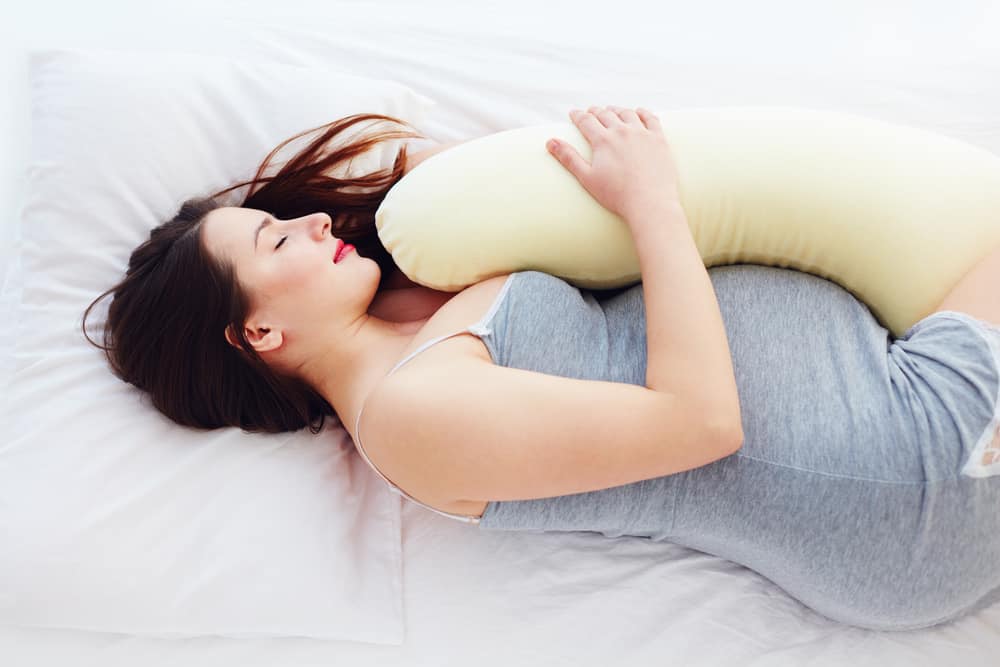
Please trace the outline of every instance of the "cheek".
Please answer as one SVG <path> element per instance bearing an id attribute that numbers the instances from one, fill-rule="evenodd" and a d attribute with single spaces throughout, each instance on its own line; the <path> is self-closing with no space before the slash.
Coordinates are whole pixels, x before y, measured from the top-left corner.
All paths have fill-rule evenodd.
<path id="1" fill-rule="evenodd" d="M 320 296 L 318 290 L 329 286 L 332 278 L 331 271 L 334 267 L 332 261 L 332 255 L 328 257 L 318 248 L 308 248 L 300 242 L 299 247 L 289 247 L 286 241 L 286 246 L 279 250 L 266 267 L 265 275 L 261 276 L 263 289 L 270 295 L 276 298 L 298 302 L 310 299 L 314 300 Z"/>
<path id="2" fill-rule="evenodd" d="M 276 277 L 286 288 L 291 289 L 321 283 L 328 278 L 329 267 L 323 257 L 315 252 L 289 254 L 284 259 Z"/>

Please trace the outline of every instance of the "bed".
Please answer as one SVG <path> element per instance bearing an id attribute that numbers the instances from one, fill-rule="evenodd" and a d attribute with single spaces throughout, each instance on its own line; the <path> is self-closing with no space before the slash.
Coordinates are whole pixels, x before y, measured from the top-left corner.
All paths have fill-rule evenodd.
<path id="1" fill-rule="evenodd" d="M 32 304 L 21 299 L 33 289 L 21 260 L 22 221 L 31 217 L 21 197 L 33 151 L 27 130 L 33 119 L 25 65 L 30 50 L 68 46 L 134 53 L 183 52 L 194 57 L 234 57 L 266 67 L 349 73 L 399 82 L 433 103 L 423 106 L 420 127 L 433 142 L 454 142 L 525 124 L 558 121 L 574 106 L 613 104 L 661 109 L 740 105 L 788 105 L 837 110 L 924 127 L 1000 153 L 1000 9 L 995 3 L 964 1 L 941 8 L 931 4 L 845 2 L 834 8 L 803 8 L 790 1 L 754 4 L 638 2 L 619 8 L 593 2 L 442 3 L 344 2 L 243 3 L 238 17 L 220 0 L 198 8 L 132 8 L 110 1 L 87 4 L 41 2 L 17 10 L 20 29 L 9 44 L 8 89 L 15 91 L 3 122 L 14 149 L 5 156 L 4 215 L 0 223 L 0 315 L 11 325 L 0 328 L 0 379 L 16 396 L 34 392 L 58 406 L 59 387 L 31 386 L 15 353 L 24 330 L 16 325 Z M 373 472 L 353 467 L 381 510 L 398 519 L 400 570 L 397 613 L 367 641 L 321 637 L 319 632 L 196 632 L 167 633 L 126 625 L 36 621 L 42 612 L 65 620 L 51 608 L 18 617 L 16 605 L 8 605 L 0 631 L 0 662 L 9 665 L 300 665 L 601 664 L 832 664 L 991 665 L 1000 651 L 1000 605 L 945 626 L 902 633 L 879 633 L 841 625 L 812 612 L 747 568 L 697 551 L 640 539 L 606 539 L 590 533 L 482 533 L 384 493 Z M 35 508 L 0 484 L 0 529 L 32 520 Z M 0 444 L 0 481 L 17 476 L 16 461 Z M 55 589 L 45 598 L 57 607 L 87 609 Z M 58 496 L 56 480 L 34 476 L 30 483 Z M 13 412 L 5 406 L 4 434 L 16 426 Z M 95 603 L 114 618 L 113 599 Z"/>

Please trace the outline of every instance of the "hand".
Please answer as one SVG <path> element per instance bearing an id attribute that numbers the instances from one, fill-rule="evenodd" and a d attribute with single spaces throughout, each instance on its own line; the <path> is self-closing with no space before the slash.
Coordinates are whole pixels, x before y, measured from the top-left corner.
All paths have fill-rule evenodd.
<path id="1" fill-rule="evenodd" d="M 676 168 L 669 145 L 664 135 L 658 118 L 651 112 L 642 108 L 634 110 L 613 106 L 603 107 L 591 106 L 586 113 L 575 109 L 568 114 L 592 147 L 592 162 L 587 162 L 574 147 L 564 141 L 553 138 L 546 145 L 548 149 L 564 167 L 571 172 L 591 195 L 605 208 L 628 221 L 633 213 L 667 204 L 680 204 Z"/>

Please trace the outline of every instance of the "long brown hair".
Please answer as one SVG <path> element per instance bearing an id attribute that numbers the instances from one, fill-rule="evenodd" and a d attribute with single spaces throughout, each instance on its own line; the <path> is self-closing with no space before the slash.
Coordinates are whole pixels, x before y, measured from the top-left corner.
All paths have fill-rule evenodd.
<path id="1" fill-rule="evenodd" d="M 393 129 L 368 134 L 324 153 L 341 134 L 363 121 L 408 124 L 392 116 L 365 112 L 298 133 L 277 145 L 258 166 L 255 176 L 207 196 L 193 197 L 183 202 L 175 216 L 151 230 L 149 238 L 132 251 L 125 277 L 93 300 L 83 314 L 82 332 L 89 342 L 104 351 L 114 375 L 148 393 L 155 408 L 180 425 L 209 429 L 233 425 L 250 432 L 285 432 L 309 426 L 311 432 L 319 433 L 326 415 L 336 415 L 331 405 L 304 381 L 277 373 L 268 367 L 245 338 L 244 325 L 250 304 L 229 263 L 210 257 L 202 241 L 201 224 L 209 212 L 223 206 L 234 205 L 266 211 L 279 218 L 292 218 L 318 211 L 327 212 L 333 221 L 332 234 L 353 244 L 359 254 L 375 260 L 382 269 L 382 281 L 397 267 L 378 237 L 373 215 L 391 187 L 403 176 L 407 148 L 403 144 L 392 167 L 361 175 L 338 171 L 356 157 L 390 139 L 425 138 L 416 131 Z M 96 343 L 87 334 L 86 319 L 98 301 L 113 293 L 104 330 L 104 345 Z M 272 175 L 264 175 L 276 155 L 291 142 L 314 132 L 320 134 Z M 248 185 L 248 193 L 240 204 L 223 203 L 223 196 Z M 237 350 L 225 340 L 224 331 L 230 324 L 242 350 Z"/>

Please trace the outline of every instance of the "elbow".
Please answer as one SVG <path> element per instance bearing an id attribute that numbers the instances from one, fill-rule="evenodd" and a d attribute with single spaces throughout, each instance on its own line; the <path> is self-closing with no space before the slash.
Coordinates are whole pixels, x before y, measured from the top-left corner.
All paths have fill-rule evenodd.
<path id="1" fill-rule="evenodd" d="M 725 431 L 726 442 L 730 448 L 729 455 L 738 452 L 742 447 L 744 441 L 743 422 L 739 399 L 738 395 L 732 403 L 732 407 L 723 413 L 727 418 L 724 422 L 727 427 Z"/>
<path id="2" fill-rule="evenodd" d="M 701 404 L 696 413 L 702 415 L 702 422 L 705 427 L 705 442 L 715 443 L 719 454 L 718 458 L 724 458 L 738 452 L 742 447 L 744 440 L 744 436 L 742 424 L 742 415 L 738 403 L 721 405 L 716 401 Z"/>
<path id="3" fill-rule="evenodd" d="M 729 442 L 731 447 L 730 455 L 739 451 L 742 447 L 744 436 L 741 424 L 737 421 L 736 427 L 731 430 L 731 434 Z"/>
<path id="4" fill-rule="evenodd" d="M 454 141 L 445 143 L 414 153 L 415 154 L 405 156 L 403 174 L 404 176 L 410 172 L 415 167 L 430 157 L 457 145 L 465 141 Z"/>
<path id="5" fill-rule="evenodd" d="M 716 440 L 722 448 L 722 457 L 729 456 L 739 451 L 742 447 L 744 439 L 744 435 L 740 419 L 727 419 L 719 421 L 720 425 L 716 430 Z"/>

